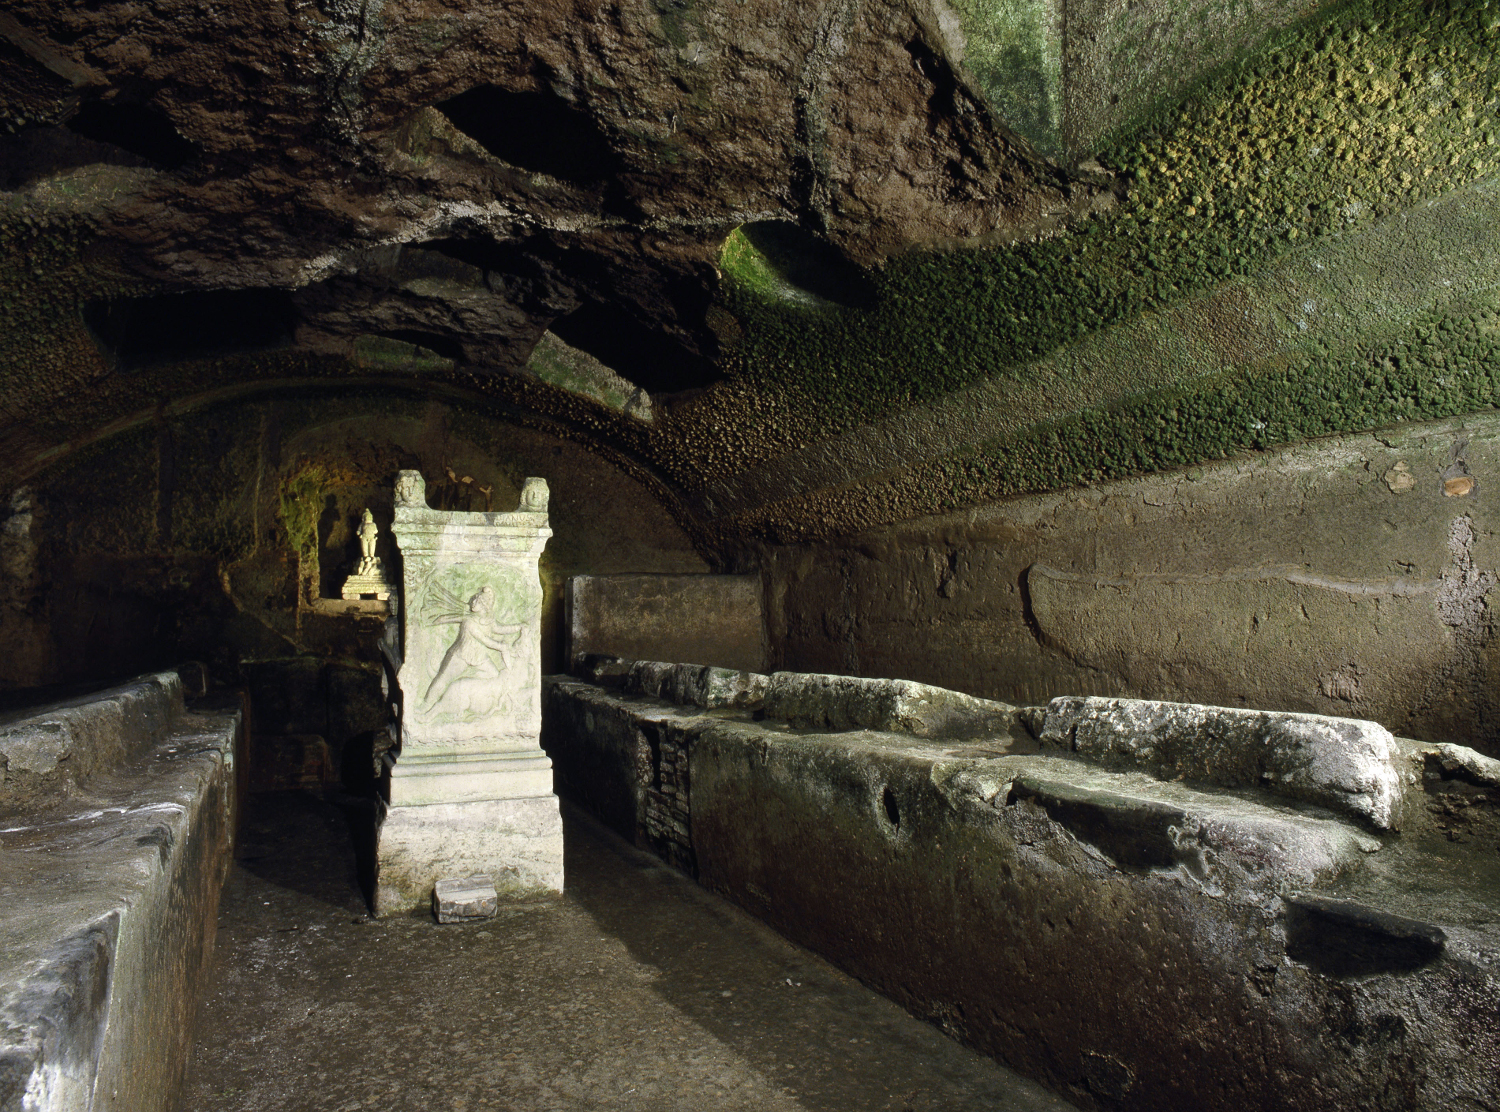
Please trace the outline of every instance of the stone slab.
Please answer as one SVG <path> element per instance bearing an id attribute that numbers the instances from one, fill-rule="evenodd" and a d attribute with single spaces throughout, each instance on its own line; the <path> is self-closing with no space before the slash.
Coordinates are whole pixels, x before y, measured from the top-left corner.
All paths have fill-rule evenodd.
<path id="1" fill-rule="evenodd" d="M 613 654 L 601 653 L 582 653 L 569 661 L 569 673 L 592 682 L 607 686 L 621 686 L 626 682 L 635 663 Z"/>
<path id="2" fill-rule="evenodd" d="M 1016 707 L 906 680 L 872 679 L 844 676 L 779 672 L 770 678 L 763 705 L 766 716 L 782 719 L 799 728 L 838 730 L 867 729 L 904 733 L 919 737 L 1008 737 L 1016 725 Z"/>
<path id="3" fill-rule="evenodd" d="M 1048 703 L 1038 739 L 1044 748 L 1071 752 L 1106 768 L 1141 769 L 1165 778 L 1229 787 L 1257 787 L 1359 817 L 1381 828 L 1400 828 L 1406 793 L 1416 779 L 1390 732 L 1374 722 L 1325 716 L 1139 700 L 1067 696 Z"/>
<path id="4" fill-rule="evenodd" d="M 235 762 L 241 719 L 238 712 L 180 714 L 175 729 L 133 760 L 90 778 L 87 798 L 65 801 L 0 822 L 0 1108 L 7 1112 L 72 1112 L 79 1109 L 164 1112 L 173 1107 L 188 1057 L 192 1017 L 212 959 L 220 889 L 230 864 L 236 811 Z"/>
<path id="5" fill-rule="evenodd" d="M 553 794 L 531 798 L 488 800 L 420 806 L 391 806 L 386 811 L 379 834 L 375 909 L 378 916 L 428 907 L 438 879 L 484 873 L 492 877 L 499 897 L 508 898 L 548 895 L 560 892 L 563 886 L 563 841 L 559 802 Z"/>
<path id="6" fill-rule="evenodd" d="M 520 509 L 509 513 L 439 511 L 428 507 L 421 473 L 403 470 L 398 478 L 392 531 L 402 553 L 402 646 L 398 682 L 402 692 L 401 743 L 402 758 L 417 753 L 446 754 L 536 746 L 539 718 L 541 586 L 537 560 L 551 533 L 548 523 L 546 482 L 536 477 L 525 480 Z"/>
<path id="7" fill-rule="evenodd" d="M 388 600 L 395 586 L 383 573 L 374 575 L 351 575 L 346 579 L 341 592 L 342 599 L 346 601 L 369 600 Z"/>
<path id="8" fill-rule="evenodd" d="M 613 654 L 631 660 L 683 662 L 753 672 L 762 670 L 766 662 L 766 646 L 760 577 L 751 575 L 638 574 L 602 576 L 573 576 L 568 582 L 566 601 L 568 641 L 567 660 L 589 653 Z"/>
<path id="9" fill-rule="evenodd" d="M 1442 957 L 1447 941 L 1446 933 L 1436 925 L 1401 916 L 1351 900 L 1312 895 L 1292 895 L 1286 899 L 1286 951 L 1289 957 L 1335 978 L 1408 973 L 1427 966 Z"/>
<path id="10" fill-rule="evenodd" d="M 1478 786 L 1500 788 L 1500 761 L 1486 756 L 1471 748 L 1449 743 L 1442 743 L 1427 751 L 1446 775 L 1465 780 Z"/>
<path id="11" fill-rule="evenodd" d="M 771 678 L 762 674 L 703 665 L 680 664 L 651 661 L 637 661 L 631 663 L 623 684 L 624 691 L 706 709 L 726 708 L 757 709 L 763 704 Z"/>
<path id="12" fill-rule="evenodd" d="M 389 781 L 389 803 L 394 806 L 414 806 L 552 795 L 554 785 L 551 761 L 538 747 L 496 756 L 487 759 L 445 759 L 421 760 L 403 756 L 396 764 Z"/>
<path id="13" fill-rule="evenodd" d="M 433 911 L 438 922 L 445 924 L 482 920 L 494 917 L 498 909 L 498 895 L 492 879 L 486 875 L 480 874 L 475 876 L 440 879 L 435 883 L 433 895 Z"/>
<path id="14" fill-rule="evenodd" d="M 1485 970 L 1500 965 L 1500 912 L 1488 842 L 1456 847 L 1416 809 L 1400 836 L 1376 832 L 1351 817 L 1287 803 L 1268 792 L 1190 786 L 1137 767 L 1105 768 L 1059 750 L 1024 755 L 889 732 L 797 732 L 748 712 L 695 713 L 568 678 L 547 680 L 547 747 L 566 781 L 616 828 L 922 1017 L 1090 1107 L 1238 1109 L 1257 1107 L 1363 1112 L 1400 1093 L 1404 1109 L 1500 1108 L 1500 1079 L 1489 1051 L 1500 986 Z M 653 800 L 642 786 L 666 782 L 669 741 L 675 779 L 692 787 L 672 800 L 685 845 L 646 837 Z"/>

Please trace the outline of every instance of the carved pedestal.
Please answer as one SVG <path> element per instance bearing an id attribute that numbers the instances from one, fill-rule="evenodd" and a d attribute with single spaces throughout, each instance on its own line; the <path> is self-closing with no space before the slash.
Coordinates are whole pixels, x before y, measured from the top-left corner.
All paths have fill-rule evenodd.
<path id="1" fill-rule="evenodd" d="M 528 478 L 515 513 L 464 513 L 429 509 L 420 472 L 404 471 L 398 477 L 393 528 L 403 562 L 403 651 L 397 679 L 401 702 L 400 753 L 391 775 L 389 805 L 379 836 L 376 911 L 381 914 L 428 905 L 437 879 L 489 874 L 501 895 L 561 890 L 563 874 L 561 821 L 549 759 L 540 748 L 540 554 L 549 536 L 546 481 Z"/>
<path id="2" fill-rule="evenodd" d="M 342 598 L 347 601 L 371 598 L 382 601 L 388 600 L 395 586 L 381 565 L 381 561 L 375 559 L 370 561 L 362 562 L 354 574 L 347 577 L 341 591 Z"/>

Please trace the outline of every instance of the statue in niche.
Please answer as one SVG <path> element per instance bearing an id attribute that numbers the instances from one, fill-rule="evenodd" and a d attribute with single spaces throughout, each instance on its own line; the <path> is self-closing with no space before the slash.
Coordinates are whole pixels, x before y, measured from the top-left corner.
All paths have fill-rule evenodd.
<path id="1" fill-rule="evenodd" d="M 509 662 L 508 650 L 518 642 L 525 626 L 501 623 L 493 613 L 497 596 L 492 586 L 485 585 L 471 597 L 467 605 L 440 584 L 433 583 L 426 606 L 432 626 L 457 624 L 458 631 L 437 669 L 422 698 L 422 708 L 430 713 L 451 712 L 464 717 L 486 715 L 498 709 L 505 689 L 498 681 Z"/>
<path id="2" fill-rule="evenodd" d="M 361 560 L 355 575 L 363 576 L 374 574 L 381 564 L 375 553 L 379 530 L 373 519 L 372 511 L 366 507 L 363 513 L 363 519 L 357 531 L 361 547 Z"/>
<path id="3" fill-rule="evenodd" d="M 361 547 L 361 558 L 353 575 L 347 578 L 341 593 L 344 600 L 355 600 L 367 598 L 388 600 L 395 585 L 388 579 L 380 559 L 375 553 L 379 535 L 379 529 L 373 518 L 372 510 L 365 508 L 362 521 L 356 531 Z"/>

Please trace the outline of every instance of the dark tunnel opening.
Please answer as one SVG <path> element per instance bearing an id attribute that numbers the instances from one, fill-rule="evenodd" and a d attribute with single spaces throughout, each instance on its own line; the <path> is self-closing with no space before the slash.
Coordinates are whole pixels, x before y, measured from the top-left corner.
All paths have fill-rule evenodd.
<path id="1" fill-rule="evenodd" d="M 598 302 L 588 302 L 551 324 L 550 331 L 566 343 L 589 354 L 631 382 L 652 394 L 668 394 L 706 387 L 722 377 L 713 361 L 690 351 L 664 333 L 647 327 L 620 309 Z"/>
<path id="2" fill-rule="evenodd" d="M 274 349 L 288 345 L 293 339 L 297 316 L 289 291 L 258 288 L 252 289 L 203 291 L 88 302 L 83 309 L 84 321 L 121 370 L 171 359 L 209 357 Z"/>
<path id="3" fill-rule="evenodd" d="M 93 140 L 114 145 L 167 170 L 179 169 L 201 153 L 198 147 L 179 133 L 167 117 L 159 111 L 142 105 L 125 102 L 94 101 L 84 105 L 65 125 L 72 132 Z"/>
<path id="4" fill-rule="evenodd" d="M 548 92 L 512 92 L 491 85 L 478 86 L 436 106 L 454 125 L 498 158 L 521 168 L 580 184 L 592 184 L 618 175 L 624 166 L 593 118 Z"/>
<path id="5" fill-rule="evenodd" d="M 821 301 L 848 308 L 868 308 L 876 301 L 875 286 L 866 273 L 844 256 L 836 247 L 799 225 L 786 221 L 761 221 L 741 225 L 740 232 L 765 259 L 767 264 L 783 282 L 794 289 Z"/>

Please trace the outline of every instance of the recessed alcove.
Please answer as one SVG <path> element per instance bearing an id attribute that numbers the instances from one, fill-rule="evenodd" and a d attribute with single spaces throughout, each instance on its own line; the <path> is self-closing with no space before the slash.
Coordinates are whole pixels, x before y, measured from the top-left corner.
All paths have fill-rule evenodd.
<path id="1" fill-rule="evenodd" d="M 619 174 L 624 166 L 594 118 L 550 91 L 514 91 L 491 85 L 479 85 L 436 106 L 455 126 L 501 160 L 523 169 L 539 172 L 571 183 L 590 185 Z"/>
<path id="2" fill-rule="evenodd" d="M 65 124 L 69 130 L 93 140 L 122 148 L 158 167 L 168 170 L 180 169 L 201 153 L 199 147 L 181 134 L 163 112 L 151 106 L 120 100 L 93 100 L 85 103 Z"/>
<path id="3" fill-rule="evenodd" d="M 271 288 L 250 288 L 171 293 L 145 297 L 95 300 L 84 303 L 83 318 L 96 340 L 122 370 L 171 359 L 207 358 L 272 350 L 291 343 L 298 317 L 289 291 Z"/>
<path id="4" fill-rule="evenodd" d="M 811 307 L 828 306 L 857 309 L 873 305 L 876 293 L 870 276 L 825 239 L 791 221 L 756 221 L 743 224 L 727 239 L 721 250 L 721 264 L 742 282 L 779 299 Z"/>
<path id="5" fill-rule="evenodd" d="M 628 381 L 654 395 L 675 393 L 709 386 L 723 376 L 712 360 L 691 351 L 662 331 L 649 328 L 621 308 L 592 299 L 571 312 L 551 323 L 549 331 L 570 346 L 587 353 Z"/>

